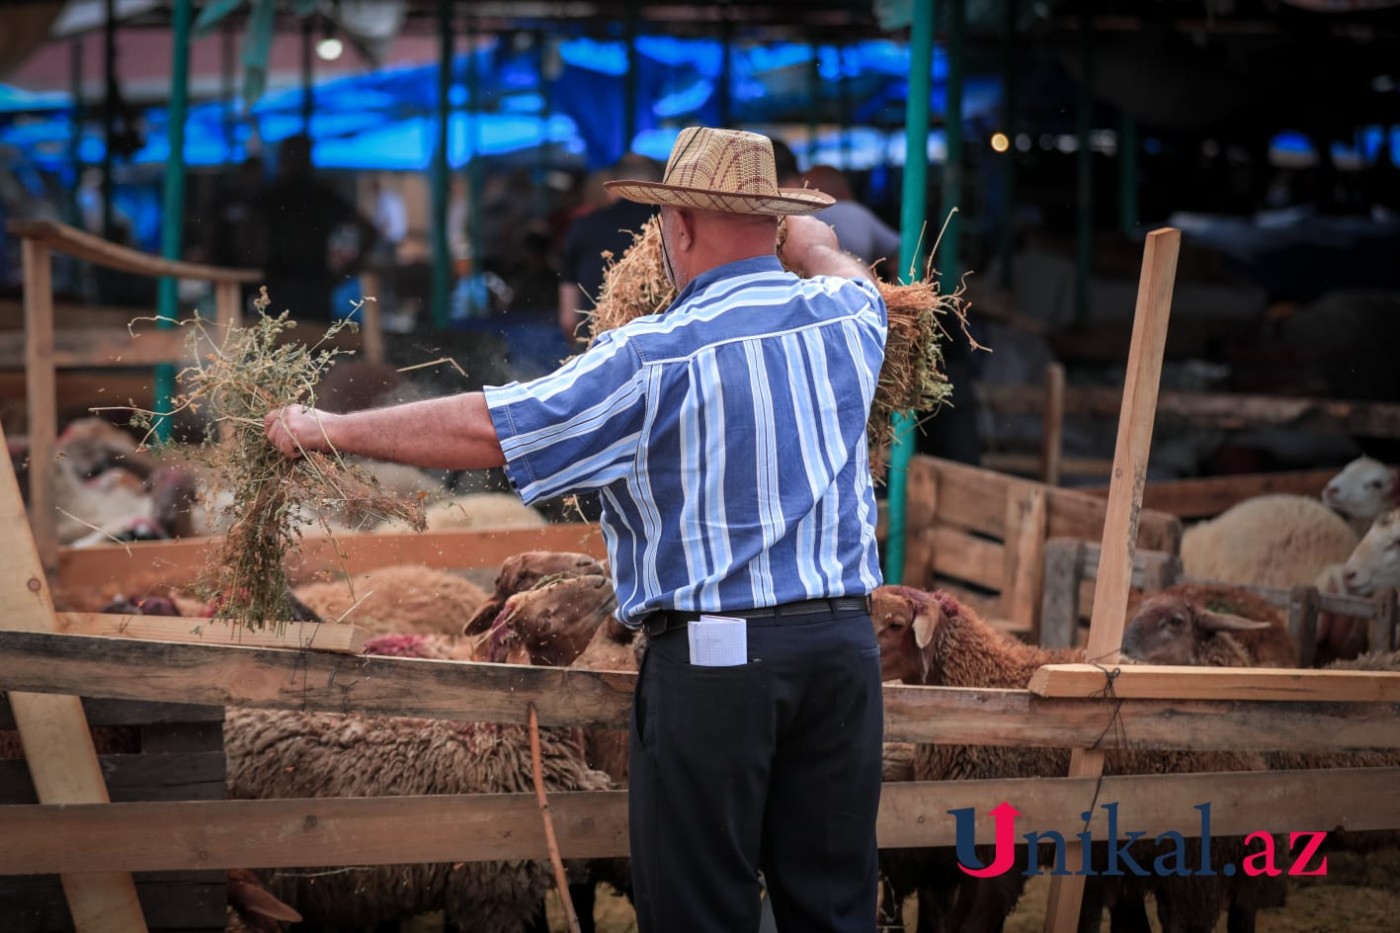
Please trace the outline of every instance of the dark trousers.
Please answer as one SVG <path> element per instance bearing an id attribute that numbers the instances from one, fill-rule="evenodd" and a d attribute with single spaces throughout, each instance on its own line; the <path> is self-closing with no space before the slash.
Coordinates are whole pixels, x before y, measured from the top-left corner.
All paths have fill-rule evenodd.
<path id="1" fill-rule="evenodd" d="M 650 641 L 637 687 L 631 727 L 629 793 L 630 846 L 635 901 L 641 933 L 753 933 L 759 926 L 758 871 L 763 871 L 780 933 L 874 933 L 878 876 L 875 824 L 880 795 L 883 715 L 879 656 L 869 615 L 856 611 L 748 620 L 748 664 L 734 667 L 691 666 L 686 629 L 671 630 Z"/>

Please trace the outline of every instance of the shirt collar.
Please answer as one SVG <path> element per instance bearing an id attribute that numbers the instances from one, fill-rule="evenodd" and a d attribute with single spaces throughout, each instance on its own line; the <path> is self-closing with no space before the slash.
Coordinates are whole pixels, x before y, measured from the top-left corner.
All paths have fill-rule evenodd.
<path id="1" fill-rule="evenodd" d="M 676 307 L 697 293 L 724 279 L 746 275 L 769 272 L 780 273 L 784 271 L 782 266 L 776 255 L 768 255 L 738 260 L 715 267 L 695 277 L 672 303 L 671 308 Z"/>

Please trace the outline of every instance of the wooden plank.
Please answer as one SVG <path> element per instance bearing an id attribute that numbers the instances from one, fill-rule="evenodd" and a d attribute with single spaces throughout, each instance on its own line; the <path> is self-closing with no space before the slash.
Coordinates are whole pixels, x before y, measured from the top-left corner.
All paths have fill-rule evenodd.
<path id="1" fill-rule="evenodd" d="M 50 572 L 56 567 L 58 542 L 52 469 L 56 453 L 57 417 L 55 404 L 54 335 L 52 316 L 52 265 L 50 251 L 42 244 L 27 240 L 22 243 L 25 325 L 25 370 L 27 430 L 29 438 L 29 518 L 39 559 L 45 571 Z"/>
<path id="2" fill-rule="evenodd" d="M 221 282 L 215 284 L 215 319 L 218 336 L 222 339 L 231 331 L 242 326 L 242 293 L 239 284 L 230 282 Z"/>
<path id="3" fill-rule="evenodd" d="M 0 874 L 39 874 L 62 870 L 86 871 L 245 867 L 275 868 L 544 858 L 545 845 L 537 807 L 532 794 L 473 795 L 114 804 L 63 807 L 23 806 L 1 808 L 8 830 L 0 840 Z M 1200 813 L 1192 808 L 1203 800 L 1211 802 L 1211 833 L 1217 837 L 1259 830 L 1277 832 L 1320 827 L 1362 831 L 1400 827 L 1400 796 L 1393 793 L 1400 769 L 1342 769 L 1336 771 L 1117 776 L 1095 779 L 1048 778 L 885 784 L 876 831 L 881 848 L 948 846 L 955 842 L 956 823 L 948 810 L 972 808 L 984 816 L 989 801 L 1013 801 L 1024 825 L 1070 838 L 1085 828 L 1078 815 L 1094 801 L 1119 804 L 1119 839 L 1126 829 L 1153 834 L 1175 829 L 1187 838 L 1201 836 Z M 594 858 L 627 855 L 626 791 L 550 794 L 550 807 L 564 857 Z M 1107 817 L 1101 809 L 1088 826 L 1094 840 L 1107 838 Z M 992 843 L 993 820 L 977 819 L 977 843 Z"/>
<path id="4" fill-rule="evenodd" d="M 1379 591 L 1374 599 L 1375 605 L 1368 632 L 1368 651 L 1376 651 L 1387 652 L 1395 649 L 1395 631 L 1397 623 L 1397 591 L 1391 587 Z"/>
<path id="5" fill-rule="evenodd" d="M 1006 559 L 1003 546 L 999 543 L 980 538 L 951 527 L 939 525 L 929 530 L 932 558 L 930 565 L 935 575 L 951 577 L 993 590 L 1003 590 Z"/>
<path id="6" fill-rule="evenodd" d="M 83 700 L 84 713 L 89 726 L 133 725 L 140 726 L 168 723 L 221 723 L 224 719 L 224 707 L 183 703 L 159 702 L 103 698 L 87 698 Z M 0 693 L 0 729 L 15 729 L 15 723 L 6 698 Z"/>
<path id="7" fill-rule="evenodd" d="M 46 804 L 101 803 L 109 800 L 79 697 L 19 692 L 10 687 L 7 695 L 27 757 L 28 767 L 40 800 Z M 57 640 L 68 636 L 55 635 L 52 603 L 38 555 L 28 527 L 14 470 L 7 456 L 0 465 L 0 527 L 8 530 L 0 546 L 0 633 L 38 633 Z M 86 874 L 64 874 L 62 881 L 76 930 L 82 933 L 145 930 L 140 905 L 130 876 L 111 871 Z"/>
<path id="8" fill-rule="evenodd" d="M 1076 539 L 1055 538 L 1046 543 L 1042 605 L 1038 643 L 1043 648 L 1064 648 L 1076 645 L 1080 606 L 1080 583 L 1083 572 L 1085 543 Z"/>
<path id="9" fill-rule="evenodd" d="M 418 564 L 441 569 L 494 568 L 511 556 L 530 550 L 578 551 L 600 558 L 606 557 L 606 549 L 597 523 L 566 523 L 533 528 L 489 528 L 417 533 L 408 532 L 345 534 L 333 539 L 310 537 L 303 539 L 301 551 L 289 556 L 286 569 L 294 586 L 330 575 L 355 574 L 397 564 Z M 217 546 L 222 539 L 208 538 L 176 541 L 136 542 L 126 546 L 104 545 L 82 549 L 59 549 L 58 582 L 61 586 L 97 586 L 125 581 L 138 574 L 148 579 L 155 570 L 169 583 L 178 584 L 195 580 L 206 567 L 211 547 Z"/>
<path id="10" fill-rule="evenodd" d="M 1004 537 L 1005 501 L 1009 484 L 1016 480 L 992 471 L 945 460 L 916 455 L 911 464 L 911 474 L 918 469 L 932 470 L 936 475 L 938 491 L 935 518 L 937 522 L 999 538 Z"/>
<path id="11" fill-rule="evenodd" d="M 101 756 L 100 760 L 112 802 L 210 800 L 220 800 L 226 797 L 226 772 L 224 754 L 220 751 L 169 754 L 149 753 Z M 23 759 L 0 760 L 0 803 L 7 805 L 36 804 L 38 800 Z"/>
<path id="12" fill-rule="evenodd" d="M 1134 665 L 1113 669 L 1112 692 L 1117 699 L 1240 699 L 1273 701 L 1284 700 L 1334 702 L 1400 702 L 1400 673 L 1351 671 L 1212 668 L 1181 666 Z M 1092 697 L 1102 695 L 1109 684 L 1109 672 L 1100 664 L 1045 665 L 1036 671 L 1029 684 L 1029 691 L 1043 697 Z"/>
<path id="13" fill-rule="evenodd" d="M 367 270 L 360 273 L 360 282 L 363 301 L 360 307 L 360 328 L 362 336 L 364 358 L 370 363 L 382 363 L 385 357 L 385 353 L 379 296 L 381 296 L 380 277 L 376 271 Z"/>
<path id="14" fill-rule="evenodd" d="M 59 373 L 56 378 L 55 402 L 58 412 L 84 412 L 96 405 L 123 405 L 150 408 L 153 398 L 153 376 L 150 372 L 121 370 L 94 374 L 89 372 L 67 371 Z M 29 395 L 26 386 L 28 374 L 9 371 L 0 371 L 0 398 L 13 399 L 25 399 Z"/>
<path id="15" fill-rule="evenodd" d="M 1289 426 L 1316 420 L 1331 421 L 1344 432 L 1355 436 L 1389 438 L 1400 437 L 1400 404 L 1381 402 L 1236 394 L 1177 392 L 1160 392 L 1156 415 L 1187 421 L 1196 426 L 1231 430 L 1258 425 Z M 981 386 L 983 402 L 990 408 L 1002 414 L 1040 414 L 1045 406 L 1043 388 L 1037 385 L 1015 386 Z M 1066 389 L 1066 411 L 1069 415 L 1096 418 L 1115 418 L 1119 413 L 1117 392 L 1113 388 L 1073 386 Z"/>
<path id="16" fill-rule="evenodd" d="M 1297 649 L 1300 666 L 1305 668 L 1312 667 L 1316 655 L 1319 602 L 1319 594 L 1314 586 L 1294 586 L 1289 594 L 1287 626 L 1289 633 Z"/>
<path id="17" fill-rule="evenodd" d="M 980 465 L 990 470 L 1025 477 L 1038 479 L 1046 475 L 1045 456 L 1043 452 L 1038 454 L 1009 452 L 986 452 L 980 455 Z M 1101 479 L 1110 475 L 1112 468 L 1112 461 L 1105 458 L 1071 457 L 1061 456 L 1056 466 L 1060 480 L 1067 477 Z"/>
<path id="18" fill-rule="evenodd" d="M 932 535 L 935 527 L 938 499 L 938 475 L 929 463 L 911 463 L 907 478 L 905 512 L 906 548 L 903 580 L 908 585 L 923 589 L 930 584 L 935 555 Z"/>
<path id="19" fill-rule="evenodd" d="M 150 366 L 166 362 L 177 363 L 189 358 L 188 332 L 173 330 L 141 332 L 134 336 L 125 328 L 78 331 L 54 331 L 52 358 L 55 367 L 68 369 L 117 367 L 134 368 Z M 0 368 L 19 368 L 27 365 L 25 352 L 27 333 L 0 333 Z"/>
<path id="20" fill-rule="evenodd" d="M 1086 657 L 1112 665 L 1119 657 L 1139 531 L 1142 491 L 1145 484 L 1181 232 L 1169 227 L 1147 234 L 1114 456 L 1114 467 L 1104 524 L 1100 563 Z M 1045 924 L 1046 933 L 1071 933 L 1077 929 L 1085 876 L 1074 874 L 1052 878 Z M 1070 777 L 1098 777 L 1103 771 L 1104 753 L 1098 747 L 1073 749 L 1069 769 Z M 1087 864 L 1087 853 L 1077 841 L 1066 846 L 1066 865 Z"/>
<path id="21" fill-rule="evenodd" d="M 1045 409 L 1043 422 L 1042 455 L 1043 466 L 1042 479 L 1049 486 L 1059 486 L 1061 481 L 1065 382 L 1065 368 L 1062 363 L 1052 362 L 1046 366 L 1045 381 Z"/>
<path id="22" fill-rule="evenodd" d="M 127 248 L 64 224 L 47 220 L 10 220 L 6 230 L 13 236 L 24 238 L 26 242 L 38 242 L 56 251 L 106 267 L 146 276 L 253 284 L 263 279 L 262 273 L 256 270 L 233 269 L 169 260 Z"/>
<path id="23" fill-rule="evenodd" d="M 97 693 L 118 699 L 197 702 L 205 704 L 515 723 L 526 722 L 526 706 L 535 702 L 544 725 L 626 727 L 636 675 L 627 673 L 342 655 L 12 632 L 0 634 L 0 689 Z M 891 741 L 1062 747 L 1093 744 L 1102 737 L 1102 746 L 1216 750 L 1329 750 L 1361 748 L 1400 748 L 1400 705 L 1143 700 L 1120 705 L 1103 700 L 1038 699 L 1026 691 L 887 686 L 884 694 L 886 738 Z M 1117 717 L 1123 729 L 1109 729 Z"/>
<path id="24" fill-rule="evenodd" d="M 270 623 L 266 629 L 256 630 L 214 619 L 90 613 L 56 613 L 56 628 L 60 633 L 107 637 L 117 637 L 198 644 L 224 644 L 302 650 L 314 650 L 358 654 L 369 636 L 368 630 L 345 623 L 310 623 L 296 622 Z"/>
<path id="25" fill-rule="evenodd" d="M 1039 643 L 1039 613 L 1044 565 L 1047 517 L 1046 488 L 1027 484 L 1008 495 L 1006 524 L 1008 536 L 1003 552 L 1004 562 L 1001 602 L 1004 616 L 1028 632 L 1031 643 Z"/>
<path id="26" fill-rule="evenodd" d="M 1269 494 L 1289 494 L 1318 498 L 1326 484 L 1338 470 L 1313 470 L 1227 476 L 1149 483 L 1144 492 L 1143 507 L 1176 515 L 1184 519 L 1195 519 L 1212 517 L 1249 498 Z M 1082 491 L 1107 497 L 1107 488 L 1088 488 Z"/>

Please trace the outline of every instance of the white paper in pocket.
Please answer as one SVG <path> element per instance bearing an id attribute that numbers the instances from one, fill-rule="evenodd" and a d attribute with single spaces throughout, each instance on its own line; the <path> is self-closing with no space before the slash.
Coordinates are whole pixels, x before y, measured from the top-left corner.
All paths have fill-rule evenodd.
<path id="1" fill-rule="evenodd" d="M 691 665 L 715 667 L 743 665 L 747 663 L 747 628 L 745 619 L 719 616 L 703 615 L 688 626 Z"/>

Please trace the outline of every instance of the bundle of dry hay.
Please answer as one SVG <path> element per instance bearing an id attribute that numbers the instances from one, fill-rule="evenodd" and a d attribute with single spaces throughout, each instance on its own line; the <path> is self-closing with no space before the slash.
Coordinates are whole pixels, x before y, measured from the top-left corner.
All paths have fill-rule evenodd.
<path id="1" fill-rule="evenodd" d="M 421 532 L 426 527 L 422 502 L 385 494 L 373 478 L 337 455 L 311 452 L 293 461 L 267 443 L 263 418 L 268 411 L 295 403 L 315 404 L 315 385 L 336 357 L 346 352 L 327 343 L 350 323 L 338 321 L 314 344 L 281 339 L 295 324 L 286 313 L 272 318 L 265 313 L 268 301 L 265 287 L 256 303 L 259 318 L 250 326 L 230 331 L 222 340 L 214 340 L 198 319 L 193 320 L 190 341 L 196 363 L 179 374 L 185 391 L 174 400 L 171 412 L 211 410 L 216 427 L 194 457 L 204 465 L 214 484 L 202 494 L 211 497 L 226 490 L 230 504 L 223 510 L 229 521 L 227 534 L 212 554 L 203 582 L 211 592 L 219 617 L 256 628 L 294 618 L 283 563 L 284 556 L 299 544 L 303 529 L 319 521 L 330 534 L 325 516 L 332 514 L 350 523 L 367 518 L 403 521 Z M 132 423 L 152 427 L 157 416 L 150 412 L 137 412 Z"/>
<path id="2" fill-rule="evenodd" d="M 903 412 L 922 412 L 932 415 L 951 393 L 952 387 L 942 369 L 941 341 L 950 338 L 942 319 L 950 314 L 967 336 L 965 289 L 961 286 L 946 294 L 926 270 L 925 278 L 907 285 L 878 284 L 888 311 L 888 333 L 885 356 L 868 422 L 867 435 L 873 477 L 883 479 L 894 437 L 893 415 Z M 635 236 L 633 243 L 619 259 L 610 256 L 596 307 L 589 317 L 591 339 L 642 316 L 663 313 L 677 295 L 666 276 L 662 256 L 659 218 L 652 217 Z M 780 224 L 779 244 L 785 232 Z"/>

